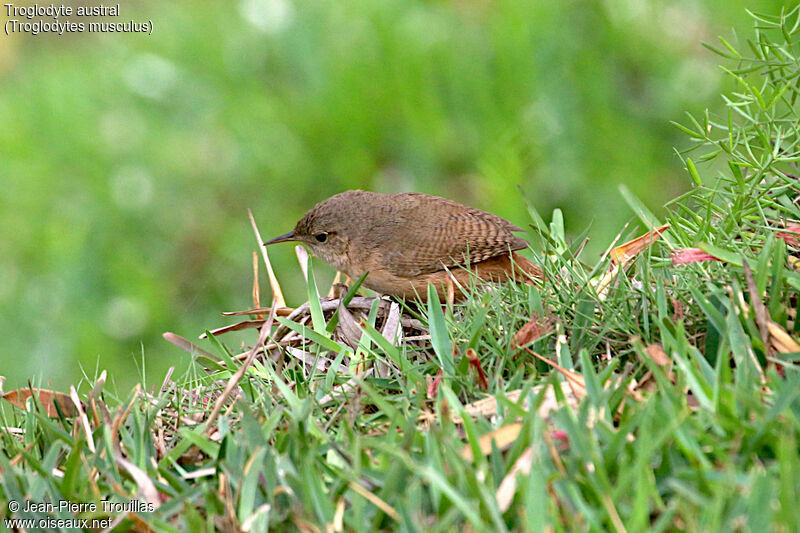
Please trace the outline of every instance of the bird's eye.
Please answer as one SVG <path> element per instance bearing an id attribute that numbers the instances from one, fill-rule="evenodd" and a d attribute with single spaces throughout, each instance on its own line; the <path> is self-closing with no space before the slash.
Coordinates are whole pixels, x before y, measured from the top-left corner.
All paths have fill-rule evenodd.
<path id="1" fill-rule="evenodd" d="M 328 235 L 328 233 L 322 233 L 315 235 L 315 239 L 319 242 L 321 243 L 326 242 Z"/>

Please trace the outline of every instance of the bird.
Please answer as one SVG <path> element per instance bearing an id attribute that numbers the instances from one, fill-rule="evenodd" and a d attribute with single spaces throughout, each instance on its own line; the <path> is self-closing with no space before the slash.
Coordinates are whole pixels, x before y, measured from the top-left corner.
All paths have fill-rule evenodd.
<path id="1" fill-rule="evenodd" d="M 541 268 L 515 252 L 528 246 L 527 241 L 513 234 L 523 230 L 501 217 L 442 197 L 419 193 L 381 193 L 359 190 L 348 190 L 320 202 L 307 212 L 296 224 L 293 230 L 266 242 L 265 246 L 286 242 L 301 242 L 313 253 L 352 279 L 356 279 L 367 273 L 362 285 L 377 292 L 400 299 L 419 299 L 427 302 L 428 285 L 433 284 L 439 297 L 444 298 L 454 283 L 461 288 L 468 286 L 472 275 L 489 282 L 502 282 L 513 280 L 528 282 L 544 278 Z"/>

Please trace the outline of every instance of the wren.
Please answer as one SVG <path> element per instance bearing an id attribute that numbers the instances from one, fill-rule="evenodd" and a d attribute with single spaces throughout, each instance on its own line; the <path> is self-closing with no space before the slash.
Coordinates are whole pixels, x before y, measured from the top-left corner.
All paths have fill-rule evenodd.
<path id="1" fill-rule="evenodd" d="M 458 286 L 468 286 L 470 276 L 474 275 L 486 281 L 501 282 L 513 279 L 529 282 L 534 278 L 543 278 L 542 269 L 514 252 L 527 247 L 528 243 L 512 233 L 522 230 L 503 218 L 441 197 L 418 193 L 384 194 L 351 189 L 335 195 L 319 203 L 304 215 L 290 232 L 268 241 L 265 245 L 293 241 L 306 245 L 312 252 L 351 278 L 356 279 L 368 272 L 362 285 L 377 292 L 399 298 L 427 298 L 429 284 L 433 283 L 441 299 L 446 294 L 447 286 L 455 280 Z"/>

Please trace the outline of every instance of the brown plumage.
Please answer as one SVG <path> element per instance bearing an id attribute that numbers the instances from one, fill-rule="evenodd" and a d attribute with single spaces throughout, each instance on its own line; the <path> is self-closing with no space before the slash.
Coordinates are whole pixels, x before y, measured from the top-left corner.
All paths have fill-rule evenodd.
<path id="1" fill-rule="evenodd" d="M 302 217 L 293 231 L 265 244 L 297 240 L 307 245 L 313 253 L 354 279 L 369 271 L 363 285 L 380 293 L 409 298 L 418 295 L 425 300 L 428 283 L 434 283 L 441 297 L 445 294 L 448 279 L 455 278 L 462 286 L 469 283 L 469 275 L 466 266 L 484 280 L 503 281 L 513 278 L 525 280 L 531 277 L 542 278 L 541 268 L 513 252 L 526 247 L 528 243 L 511 232 L 522 230 L 501 217 L 440 197 L 417 193 L 383 194 L 351 189 L 319 203 Z"/>

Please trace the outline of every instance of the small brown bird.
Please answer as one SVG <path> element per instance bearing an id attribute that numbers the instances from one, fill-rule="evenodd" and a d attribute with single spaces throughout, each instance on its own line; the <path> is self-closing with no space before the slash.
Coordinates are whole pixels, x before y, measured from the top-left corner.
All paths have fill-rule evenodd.
<path id="1" fill-rule="evenodd" d="M 315 254 L 354 280 L 367 272 L 363 285 L 377 292 L 401 298 L 427 298 L 427 285 L 433 283 L 440 297 L 444 297 L 448 285 L 454 279 L 462 286 L 469 286 L 470 271 L 483 280 L 499 282 L 514 279 L 525 281 L 544 277 L 540 268 L 514 252 L 527 247 L 528 243 L 511 232 L 522 230 L 501 217 L 440 197 L 417 193 L 384 194 L 357 190 L 351 190 L 333 196 L 319 203 L 302 217 L 291 232 L 268 241 L 265 245 L 290 241 L 302 242 Z"/>

